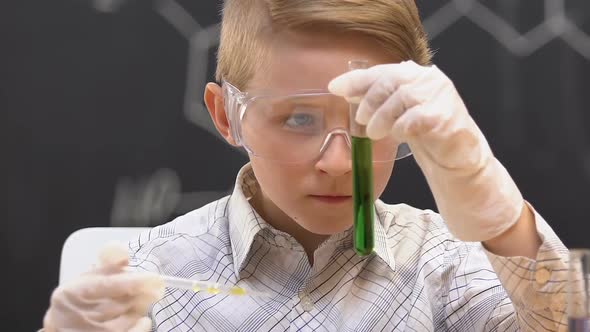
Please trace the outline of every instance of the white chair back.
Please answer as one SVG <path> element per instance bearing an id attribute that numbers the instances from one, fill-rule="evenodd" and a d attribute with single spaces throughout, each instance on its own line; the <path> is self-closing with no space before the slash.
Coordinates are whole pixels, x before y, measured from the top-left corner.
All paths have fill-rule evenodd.
<path id="1" fill-rule="evenodd" d="M 148 227 L 93 227 L 78 230 L 71 234 L 66 240 L 62 249 L 59 279 L 59 283 L 61 284 L 77 276 L 90 269 L 92 265 L 96 263 L 98 254 L 101 248 L 106 244 L 110 242 L 117 241 L 125 243 L 136 238 L 142 232 L 149 229 Z"/>

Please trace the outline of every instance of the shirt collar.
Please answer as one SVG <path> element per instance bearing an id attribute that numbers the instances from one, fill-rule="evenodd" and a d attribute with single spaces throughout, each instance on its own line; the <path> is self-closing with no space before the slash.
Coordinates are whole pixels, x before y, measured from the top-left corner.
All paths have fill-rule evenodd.
<path id="1" fill-rule="evenodd" d="M 249 199 L 253 197 L 258 190 L 258 184 L 250 164 L 248 163 L 239 171 L 234 189 L 229 200 L 228 205 L 229 233 L 236 276 L 238 275 L 247 256 L 256 235 L 269 226 L 249 203 Z"/>
<path id="2" fill-rule="evenodd" d="M 393 221 L 393 215 L 387 208 L 385 203 L 380 200 L 376 200 L 375 205 L 375 247 L 374 249 L 377 255 L 395 272 L 396 266 L 392 246 L 388 238 L 387 230 Z"/>
<path id="3" fill-rule="evenodd" d="M 249 162 L 239 171 L 233 192 L 229 200 L 227 214 L 229 221 L 229 231 L 236 276 L 238 275 L 242 268 L 256 236 L 260 233 L 271 232 L 274 230 L 254 209 L 250 204 L 249 201 L 259 189 L 259 186 Z M 395 270 L 395 263 L 393 253 L 388 243 L 386 227 L 390 218 L 383 202 L 377 200 L 375 204 L 375 246 L 374 251 L 383 261 L 389 265 L 392 270 Z M 334 235 L 331 239 L 336 238 L 341 239 L 338 241 L 345 241 L 347 237 L 351 244 L 352 232 L 347 230 L 345 236 Z"/>

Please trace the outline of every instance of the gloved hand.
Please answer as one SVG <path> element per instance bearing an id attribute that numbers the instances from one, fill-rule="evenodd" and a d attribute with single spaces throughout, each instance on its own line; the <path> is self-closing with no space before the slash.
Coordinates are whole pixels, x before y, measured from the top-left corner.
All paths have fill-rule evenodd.
<path id="1" fill-rule="evenodd" d="M 463 241 L 485 241 L 500 235 L 517 222 L 524 205 L 522 195 L 507 171 L 494 156 L 484 136 L 471 117 L 451 80 L 435 66 L 427 67 L 409 61 L 396 64 L 379 65 L 370 68 L 347 72 L 331 81 L 328 88 L 333 93 L 349 99 L 362 97 L 357 113 L 356 122 L 367 126 L 367 135 L 372 139 L 379 139 L 391 134 L 400 142 L 408 143 L 418 164 L 425 175 L 440 213 L 446 222 L 451 233 Z"/>
<path id="2" fill-rule="evenodd" d="M 122 246 L 113 244 L 105 247 L 100 254 L 98 266 L 89 272 L 59 287 L 52 293 L 50 306 L 44 318 L 44 332 L 79 331 L 127 331 L 132 332 L 149 331 L 151 327 L 151 320 L 145 316 L 149 305 L 163 296 L 164 287 L 163 280 L 155 274 L 122 272 L 128 263 L 128 257 L 127 250 Z"/>

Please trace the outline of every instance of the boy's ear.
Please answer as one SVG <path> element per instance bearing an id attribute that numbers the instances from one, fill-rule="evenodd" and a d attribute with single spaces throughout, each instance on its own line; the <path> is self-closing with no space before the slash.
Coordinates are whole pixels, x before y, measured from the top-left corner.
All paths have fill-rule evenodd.
<path id="1" fill-rule="evenodd" d="M 224 107 L 224 103 L 222 89 L 218 84 L 210 82 L 206 85 L 204 95 L 204 101 L 213 122 L 216 128 L 223 138 L 231 145 L 237 146 L 231 134 L 229 123 Z"/>

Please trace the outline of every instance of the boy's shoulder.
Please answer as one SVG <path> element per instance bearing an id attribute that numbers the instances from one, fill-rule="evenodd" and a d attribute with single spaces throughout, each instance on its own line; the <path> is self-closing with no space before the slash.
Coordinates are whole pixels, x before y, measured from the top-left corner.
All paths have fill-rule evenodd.
<path id="1" fill-rule="evenodd" d="M 476 261 L 487 262 L 485 253 L 480 243 L 474 242 L 464 242 L 459 240 L 451 234 L 441 215 L 431 210 L 420 209 L 404 204 L 386 204 L 377 200 L 376 205 L 377 214 L 383 226 L 388 247 L 397 264 L 422 264 L 436 270 L 441 266 L 457 269 L 461 266 L 465 268 L 466 261 L 464 257 L 472 257 Z M 468 268 L 480 266 L 473 265 Z"/>
<path id="2" fill-rule="evenodd" d="M 157 226 L 143 232 L 137 237 L 129 241 L 130 267 L 162 273 L 161 269 L 177 264 L 184 265 L 182 261 L 184 257 L 195 259 L 208 256 L 212 249 L 219 251 L 231 250 L 228 232 L 228 223 L 227 212 L 229 195 L 179 217 L 165 224 Z"/>
<path id="3" fill-rule="evenodd" d="M 381 201 L 377 201 L 375 205 L 378 218 L 382 225 L 390 246 L 406 246 L 411 244 L 417 248 L 414 249 L 423 248 L 439 248 L 436 250 L 452 250 L 464 243 L 456 239 L 450 232 L 443 219 L 440 214 L 428 209 L 419 209 L 406 204 L 387 204 Z"/>
<path id="4" fill-rule="evenodd" d="M 400 227 L 407 228 L 419 228 L 428 231 L 437 231 L 449 232 L 441 216 L 437 213 L 428 209 L 420 209 L 403 203 L 397 204 L 388 204 L 378 200 L 375 204 L 377 214 L 382 224 L 386 231 L 391 232 Z"/>

